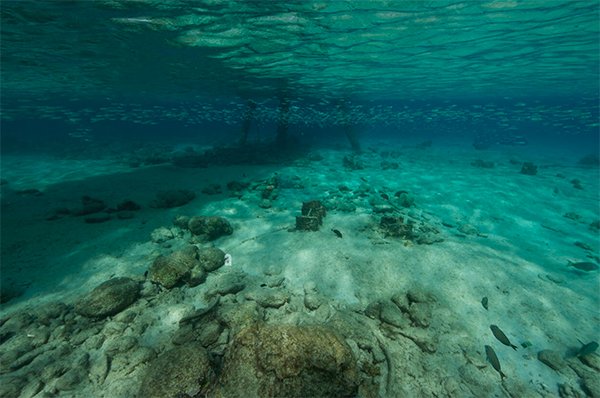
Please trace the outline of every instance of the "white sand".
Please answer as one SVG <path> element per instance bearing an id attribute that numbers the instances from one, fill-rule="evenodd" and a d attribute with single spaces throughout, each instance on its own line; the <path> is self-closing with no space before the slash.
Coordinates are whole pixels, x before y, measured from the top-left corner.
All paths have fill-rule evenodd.
<path id="1" fill-rule="evenodd" d="M 148 241 L 151 231 L 161 226 L 170 226 L 174 215 L 217 215 L 229 219 L 235 232 L 214 242 L 233 258 L 233 266 L 251 275 L 263 275 L 268 267 L 280 267 L 288 294 L 301 295 L 304 282 L 313 279 L 322 295 L 363 305 L 415 287 L 434 294 L 442 308 L 449 308 L 461 330 L 450 330 L 446 337 L 460 341 L 469 340 L 480 352 L 487 343 L 504 349 L 495 349 L 507 376 L 554 386 L 565 378 L 537 360 L 533 354 L 549 348 L 565 355 L 581 346 L 576 339 L 586 342 L 600 339 L 599 272 L 583 273 L 566 267 L 567 260 L 597 262 L 586 257 L 586 251 L 574 245 L 577 240 L 593 247 L 598 255 L 598 230 L 592 230 L 588 224 L 599 219 L 599 169 L 585 169 L 577 166 L 580 155 L 534 154 L 530 148 L 478 150 L 437 143 L 425 150 L 385 146 L 379 150 L 398 149 L 402 156 L 386 161 L 400 161 L 400 170 L 380 170 L 381 157 L 368 151 L 360 157 L 368 167 L 352 172 L 343 171 L 342 157 L 350 153 L 327 150 L 318 151 L 326 158 L 307 167 L 271 165 L 184 169 L 162 165 L 132 169 L 110 160 L 78 161 L 6 156 L 2 158 L 2 177 L 10 182 L 2 187 L 2 282 L 29 285 L 23 296 L 2 306 L 5 315 L 56 300 L 71 302 L 110 277 L 144 274 L 162 248 Z M 289 232 L 280 228 L 293 227 L 304 200 L 327 199 L 341 183 L 353 190 L 365 181 L 372 186 L 390 193 L 403 189 L 413 192 L 416 198 L 414 214 L 429 217 L 430 223 L 439 227 L 444 242 L 431 245 L 404 244 L 402 239 L 387 238 L 387 244 L 375 244 L 373 226 L 382 216 L 374 215 L 366 199 L 358 200 L 356 213 L 330 212 L 319 232 Z M 112 219 L 102 224 L 85 224 L 82 217 L 68 217 L 48 222 L 43 217 L 54 206 L 77 207 L 83 194 L 100 199 L 112 207 L 127 197 L 144 206 L 131 220 Z M 302 179 L 305 189 L 283 189 L 271 209 L 258 208 L 258 192 L 246 193 L 244 199 L 230 198 L 224 184 L 232 180 L 258 181 L 271 177 L 275 172 L 286 179 L 297 175 Z M 159 189 L 191 189 L 198 197 L 183 207 L 171 209 L 151 209 L 147 205 Z M 516 353 L 496 342 L 489 329 L 490 324 L 497 324 L 520 350 Z M 542 166 L 535 177 L 519 174 L 520 165 L 509 164 L 510 159 L 526 160 Z M 481 234 L 458 237 L 458 230 L 441 226 L 441 221 L 454 225 L 472 224 Z M 211 196 L 200 193 L 210 183 L 223 184 L 223 194 Z M 12 190 L 36 188 L 45 193 L 41 197 L 15 195 Z M 495 161 L 494 169 L 475 168 L 469 164 L 476 159 Z M 545 278 L 549 273 L 564 278 L 564 283 L 554 283 Z M 581 215 L 579 222 L 563 217 L 567 211 Z M 578 178 L 585 190 L 574 189 L 569 180 Z M 489 299 L 489 311 L 485 311 L 479 302 L 486 295 Z M 330 231 L 333 227 L 344 233 L 341 240 Z M 526 351 L 519 345 L 527 340 L 534 346 Z"/>

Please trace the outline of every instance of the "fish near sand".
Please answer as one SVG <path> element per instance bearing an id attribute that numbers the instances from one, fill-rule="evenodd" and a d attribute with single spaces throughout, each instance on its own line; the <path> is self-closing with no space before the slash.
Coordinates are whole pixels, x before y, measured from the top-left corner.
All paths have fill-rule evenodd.
<path id="1" fill-rule="evenodd" d="M 501 366 L 495 352 L 491 346 L 485 345 L 485 348 L 487 359 L 491 364 L 494 369 L 500 374 L 502 381 L 506 376 L 502 373 L 501 369 Z"/>
<path id="2" fill-rule="evenodd" d="M 487 310 L 488 310 L 488 299 L 487 297 L 483 297 L 482 301 L 481 302 L 482 306 Z"/>
<path id="3" fill-rule="evenodd" d="M 593 263 L 589 262 L 581 262 L 575 263 L 571 261 L 568 261 L 567 267 L 571 266 L 584 271 L 594 271 L 600 269 L 600 267 L 597 265 Z"/>
<path id="4" fill-rule="evenodd" d="M 332 233 L 333 231 L 334 233 L 337 237 L 342 238 L 342 234 L 339 230 L 335 229 L 332 229 Z"/>
<path id="5" fill-rule="evenodd" d="M 583 344 L 579 339 L 579 341 L 582 345 L 582 346 L 578 351 L 576 355 L 576 357 L 583 357 L 585 356 L 593 353 L 598 349 L 599 345 L 597 342 L 593 341 L 587 344 Z"/>
<path id="6" fill-rule="evenodd" d="M 496 338 L 498 340 L 503 344 L 512 347 L 516 352 L 517 348 L 515 345 L 512 345 L 506 335 L 495 325 L 491 325 L 490 328 L 492 332 Z"/>

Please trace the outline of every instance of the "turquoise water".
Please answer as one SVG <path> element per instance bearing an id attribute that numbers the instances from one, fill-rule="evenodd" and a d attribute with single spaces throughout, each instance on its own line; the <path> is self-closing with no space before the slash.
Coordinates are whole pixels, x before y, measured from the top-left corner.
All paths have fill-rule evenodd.
<path id="1" fill-rule="evenodd" d="M 599 235 L 600 205 L 599 166 L 600 6 L 598 1 L 247 1 L 201 0 L 195 1 L 101 0 L 97 1 L 2 1 L 0 35 L 1 164 L 0 397 L 315 397 L 515 397 L 600 396 L 598 355 L 590 353 L 600 340 Z"/>

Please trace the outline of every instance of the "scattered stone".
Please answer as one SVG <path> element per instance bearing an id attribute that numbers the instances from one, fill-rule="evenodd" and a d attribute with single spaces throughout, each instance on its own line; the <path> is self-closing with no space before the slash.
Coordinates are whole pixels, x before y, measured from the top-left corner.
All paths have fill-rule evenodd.
<path id="1" fill-rule="evenodd" d="M 82 196 L 82 207 L 77 209 L 73 210 L 72 214 L 75 216 L 83 216 L 91 214 L 100 212 L 108 207 L 101 200 L 92 198 L 88 196 Z"/>
<path id="2" fill-rule="evenodd" d="M 340 184 L 339 186 L 338 184 L 338 187 L 339 191 L 343 192 L 347 192 L 351 190 L 345 185 Z"/>
<path id="3" fill-rule="evenodd" d="M 406 294 L 400 293 L 395 293 L 392 297 L 391 299 L 393 303 L 397 305 L 399 309 L 403 312 L 408 312 L 410 306 L 410 302 Z"/>
<path id="4" fill-rule="evenodd" d="M 192 234 L 198 237 L 202 241 L 212 241 L 224 235 L 232 235 L 233 230 L 229 222 L 224 218 L 216 216 L 196 216 L 189 219 L 188 228 Z"/>
<path id="5" fill-rule="evenodd" d="M 19 397 L 23 388 L 27 385 L 27 378 L 19 376 L 7 375 L 0 375 L 0 397 L 5 398 L 3 397 L 10 398 L 15 397 Z"/>
<path id="6" fill-rule="evenodd" d="M 104 318 L 111 315 L 115 315 L 133 303 L 138 298 L 140 290 L 139 284 L 131 279 L 125 278 L 113 278 L 97 286 L 93 291 L 77 300 L 74 309 L 77 314 L 85 317 L 96 318 Z"/>
<path id="7" fill-rule="evenodd" d="M 159 244 L 174 239 L 175 237 L 173 233 L 169 228 L 165 227 L 161 227 L 152 231 L 150 238 L 153 243 L 155 243 Z"/>
<path id="8" fill-rule="evenodd" d="M 201 267 L 196 267 L 190 271 L 190 275 L 188 283 L 190 287 L 194 287 L 199 285 L 205 281 L 206 280 L 207 272 Z"/>
<path id="9" fill-rule="evenodd" d="M 43 194 L 42 192 L 37 189 L 25 189 L 23 190 L 15 190 L 14 192 L 15 194 L 33 196 L 42 196 Z"/>
<path id="10" fill-rule="evenodd" d="M 579 164 L 586 165 L 595 166 L 599 166 L 600 164 L 600 160 L 598 156 L 594 154 L 590 154 L 583 157 L 579 160 Z"/>
<path id="11" fill-rule="evenodd" d="M 117 205 L 117 210 L 120 211 L 136 211 L 141 209 L 141 207 L 131 199 L 124 199 L 122 202 Z"/>
<path id="12" fill-rule="evenodd" d="M 436 243 L 439 243 L 444 242 L 444 239 L 440 237 L 434 236 L 420 236 L 416 239 L 416 243 L 420 245 L 432 245 Z"/>
<path id="13" fill-rule="evenodd" d="M 192 152 L 179 153 L 173 156 L 172 161 L 174 165 L 178 167 L 191 168 L 207 168 L 209 163 L 207 158 L 203 154 L 197 153 L 192 150 Z"/>
<path id="14" fill-rule="evenodd" d="M 433 142 L 430 140 L 426 140 L 416 145 L 416 148 L 419 149 L 425 149 L 432 146 Z"/>
<path id="15" fill-rule="evenodd" d="M 577 241 L 573 243 L 575 244 L 574 245 L 579 247 L 583 249 L 588 251 L 595 252 L 595 249 L 589 245 L 583 242 Z"/>
<path id="16" fill-rule="evenodd" d="M 582 189 L 584 189 L 582 185 L 579 183 L 574 183 L 573 186 L 576 189 L 584 190 Z"/>
<path id="17" fill-rule="evenodd" d="M 219 337 L 223 330 L 223 327 L 217 322 L 211 322 L 204 326 L 200 334 L 200 341 L 203 346 L 207 347 L 214 343 L 218 341 Z"/>
<path id="18" fill-rule="evenodd" d="M 68 308 L 65 303 L 59 302 L 52 302 L 38 308 L 37 315 L 38 322 L 42 325 L 49 326 L 51 323 L 51 321 L 62 316 L 67 312 Z"/>
<path id="19" fill-rule="evenodd" d="M 214 271 L 224 265 L 225 261 L 225 253 L 221 250 L 217 248 L 206 248 L 199 251 L 198 256 L 199 261 L 204 270 L 208 272 Z"/>
<path id="20" fill-rule="evenodd" d="M 353 203 L 348 200 L 339 200 L 336 205 L 337 210 L 340 211 L 349 213 L 352 212 L 356 211 L 357 207 Z"/>
<path id="21" fill-rule="evenodd" d="M 522 168 L 520 172 L 521 174 L 530 175 L 536 175 L 538 167 L 532 163 L 530 162 L 524 162 L 522 166 Z"/>
<path id="22" fill-rule="evenodd" d="M 191 219 L 187 216 L 179 215 L 174 216 L 173 225 L 181 229 L 186 230 L 188 229 L 189 219 Z"/>
<path id="23" fill-rule="evenodd" d="M 381 161 L 381 166 L 382 170 L 396 170 L 399 168 L 399 164 L 396 162 Z"/>
<path id="24" fill-rule="evenodd" d="M 43 389 L 44 385 L 44 384 L 41 380 L 37 378 L 33 378 L 22 390 L 20 396 L 19 394 L 19 398 L 31 398 L 35 396 L 37 398 L 41 398 L 35 394 L 37 394 Z M 0 396 L 2 396 L 1 394 L 0 392 Z"/>
<path id="25" fill-rule="evenodd" d="M 56 380 L 55 385 L 56 389 L 60 391 L 70 391 L 75 389 L 81 382 L 85 380 L 85 374 L 83 369 L 79 368 L 73 368 L 68 371 L 63 375 Z"/>
<path id="26" fill-rule="evenodd" d="M 312 153 L 308 155 L 308 159 L 311 161 L 320 161 L 324 159 L 322 155 L 318 153 Z"/>
<path id="27" fill-rule="evenodd" d="M 557 284 L 564 283 L 565 280 L 563 276 L 556 274 L 547 274 L 545 275 L 547 279 Z"/>
<path id="28" fill-rule="evenodd" d="M 243 189 L 247 188 L 249 184 L 245 182 L 233 181 L 231 181 L 226 184 L 227 188 L 228 189 L 234 192 L 238 192 L 243 190 Z"/>
<path id="29" fill-rule="evenodd" d="M 0 185 L 4 185 L 8 184 L 8 180 L 7 180 L 3 178 L 1 179 L 0 180 Z"/>
<path id="30" fill-rule="evenodd" d="M 322 297 L 317 293 L 311 292 L 309 292 L 305 294 L 304 299 L 304 304 L 308 309 L 312 310 L 316 310 L 322 305 L 324 301 Z"/>
<path id="31" fill-rule="evenodd" d="M 566 175 L 562 173 L 557 173 L 557 175 L 555 175 L 559 178 L 564 178 L 562 179 L 566 178 Z"/>
<path id="32" fill-rule="evenodd" d="M 123 220 L 128 219 L 132 219 L 134 216 L 133 212 L 129 211 L 122 211 L 117 213 L 117 218 Z"/>
<path id="33" fill-rule="evenodd" d="M 409 315 L 411 319 L 417 327 L 426 328 L 430 327 L 431 309 L 427 304 L 415 302 L 410 305 L 409 311 Z"/>
<path id="34" fill-rule="evenodd" d="M 398 205 L 399 206 L 407 208 L 412 207 L 414 204 L 415 200 L 414 196 L 410 195 L 407 191 L 402 190 L 397 192 L 394 195 L 394 203 Z"/>
<path id="35" fill-rule="evenodd" d="M 97 213 L 91 214 L 85 217 L 84 220 L 87 223 L 101 223 L 110 220 L 110 214 L 104 212 L 101 212 Z"/>
<path id="36" fill-rule="evenodd" d="M 283 282 L 285 279 L 285 277 L 281 275 L 272 275 L 274 276 L 269 276 L 266 281 L 267 286 L 271 288 L 277 287 L 281 286 Z"/>
<path id="37" fill-rule="evenodd" d="M 187 190 L 169 190 L 167 191 L 158 191 L 155 199 L 150 202 L 149 206 L 153 208 L 169 208 L 178 207 L 186 204 L 190 201 L 195 198 L 194 192 Z"/>
<path id="38" fill-rule="evenodd" d="M 264 396 L 311 397 L 334 397 L 355 396 L 360 382 L 360 375 L 356 360 L 350 347 L 341 336 L 322 326 L 273 325 L 257 324 L 242 330 L 235 338 L 226 352 L 214 395 L 232 397 Z"/>
<path id="39" fill-rule="evenodd" d="M 408 299 L 411 303 L 423 303 L 428 302 L 430 298 L 428 294 L 424 291 L 420 290 L 410 290 L 406 295 Z"/>
<path id="40" fill-rule="evenodd" d="M 25 288 L 21 286 L 9 285 L 3 282 L 2 285 L 2 289 L 0 289 L 0 305 L 8 302 L 23 295 L 25 291 Z"/>
<path id="41" fill-rule="evenodd" d="M 484 161 L 480 159 L 477 160 L 471 163 L 472 166 L 483 168 L 492 168 L 494 167 L 494 163 L 490 161 Z"/>
<path id="42" fill-rule="evenodd" d="M 404 218 L 400 216 L 382 216 L 380 223 L 380 227 L 383 231 L 386 238 L 389 236 L 402 238 L 409 239 L 413 237 L 412 224 L 404 224 Z"/>
<path id="43" fill-rule="evenodd" d="M 259 202 L 258 206 L 263 209 L 268 209 L 272 207 L 271 201 L 268 199 L 263 199 Z"/>
<path id="44" fill-rule="evenodd" d="M 211 184 L 203 189 L 202 192 L 208 195 L 213 195 L 220 194 L 222 193 L 222 189 L 220 184 Z"/>
<path id="45" fill-rule="evenodd" d="M 365 309 L 365 315 L 370 318 L 373 319 L 380 319 L 381 312 L 382 308 L 382 303 L 379 301 L 375 301 L 370 303 L 369 303 Z"/>
<path id="46" fill-rule="evenodd" d="M 590 228 L 596 229 L 600 229 L 600 220 L 596 220 L 598 221 L 595 221 L 590 224 Z"/>
<path id="47" fill-rule="evenodd" d="M 390 302 L 382 302 L 381 305 L 380 319 L 384 322 L 396 327 L 403 329 L 409 327 L 410 323 L 408 319 L 404 317 L 403 313 L 397 306 Z"/>
<path id="48" fill-rule="evenodd" d="M 564 360 L 559 353 L 553 350 L 543 350 L 538 353 L 538 358 L 541 362 L 545 364 L 554 370 L 559 371 L 567 367 L 567 363 Z"/>
<path id="49" fill-rule="evenodd" d="M 321 221 L 318 217 L 300 216 L 296 216 L 296 230 L 305 231 L 318 231 Z"/>
<path id="50" fill-rule="evenodd" d="M 179 259 L 175 258 L 171 256 L 160 256 L 155 259 L 149 273 L 149 277 L 152 282 L 157 283 L 168 289 L 175 287 L 180 281 L 186 281 L 190 275 L 190 269 L 184 262 Z"/>
<path id="51" fill-rule="evenodd" d="M 261 289 L 246 293 L 244 298 L 257 302 L 262 308 L 278 308 L 284 305 L 287 301 L 287 297 L 282 293 L 278 291 L 274 291 L 269 289 Z"/>
<path id="52" fill-rule="evenodd" d="M 56 220 L 62 218 L 66 215 L 70 214 L 70 210 L 64 207 L 58 207 L 53 209 L 47 214 L 46 219 L 47 220 Z"/>
<path id="53" fill-rule="evenodd" d="M 466 235 L 477 235 L 479 232 L 477 228 L 469 224 L 463 224 L 458 227 L 458 231 Z"/>
<path id="54" fill-rule="evenodd" d="M 213 373 L 209 357 L 205 349 L 200 344 L 192 344 L 188 345 L 177 346 L 161 355 L 157 360 L 150 365 L 141 383 L 141 387 L 137 396 L 142 397 L 172 397 L 197 396 L 211 379 Z"/>
<path id="55" fill-rule="evenodd" d="M 327 209 L 321 202 L 317 200 L 307 202 L 303 202 L 302 209 L 302 215 L 305 216 L 316 217 L 322 220 L 322 218 L 326 217 Z"/>
<path id="56" fill-rule="evenodd" d="M 582 217 L 582 216 L 577 214 L 573 212 L 567 212 L 563 217 L 576 221 L 580 220 Z"/>
<path id="57" fill-rule="evenodd" d="M 345 170 L 350 172 L 356 170 L 360 170 L 364 169 L 364 165 L 361 161 L 357 160 L 356 160 L 354 156 L 344 156 L 343 161 L 343 165 L 345 169 Z"/>

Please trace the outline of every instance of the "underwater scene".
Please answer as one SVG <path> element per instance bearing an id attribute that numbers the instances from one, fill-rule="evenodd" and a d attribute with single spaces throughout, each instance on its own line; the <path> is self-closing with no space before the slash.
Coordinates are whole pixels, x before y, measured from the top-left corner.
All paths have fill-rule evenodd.
<path id="1" fill-rule="evenodd" d="M 291 0 L 174 0 L 0 1 L 0 81 L 1 139 L 0 398 L 104 397 L 111 398 L 285 397 L 398 398 L 573 398 L 600 397 L 600 119 L 600 3 L 596 0 L 417 0 Z"/>

